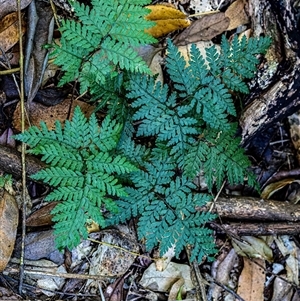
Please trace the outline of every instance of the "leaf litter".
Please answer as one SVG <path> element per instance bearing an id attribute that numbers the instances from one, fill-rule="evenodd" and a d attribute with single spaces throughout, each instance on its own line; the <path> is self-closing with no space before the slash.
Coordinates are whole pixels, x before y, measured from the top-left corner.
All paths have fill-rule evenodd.
<path id="1" fill-rule="evenodd" d="M 177 36 L 177 45 L 183 45 L 204 40 L 210 41 L 222 33 L 236 28 L 249 23 L 249 17 L 246 13 L 246 2 L 237 0 L 232 3 L 225 11 L 225 13 L 218 13 L 202 17 L 198 20 L 190 20 L 187 14 L 178 9 L 172 8 L 162 8 L 158 5 L 153 5 L 151 10 L 157 13 L 160 17 L 156 21 L 158 27 L 154 30 L 153 35 L 160 38 L 175 31 L 187 27 L 187 29 Z M 274 244 L 270 246 L 264 246 L 256 238 L 251 237 L 252 242 L 258 242 L 253 245 L 250 251 L 243 251 L 243 259 L 244 264 L 240 275 L 238 284 L 232 286 L 233 290 L 237 288 L 237 293 L 246 300 L 262 299 L 265 279 L 264 273 L 266 272 L 270 261 L 274 261 L 278 260 L 275 255 Z M 279 277 L 273 275 L 274 281 L 273 290 L 269 297 L 269 300 L 296 300 L 294 290 L 291 284 L 298 285 L 299 278 L 298 274 L 299 252 L 297 245 L 292 242 L 288 236 L 280 236 L 275 239 L 275 243 L 279 250 L 281 255 L 285 257 L 284 274 Z M 7 53 L 16 42 L 18 33 L 13 24 L 8 26 L 8 20 L 15 18 L 9 16 L 8 12 L 16 11 L 15 4 L 10 1 L 0 4 L 1 8 L 5 8 L 0 12 L 0 18 L 4 25 L 0 31 L 3 35 L 1 40 L 5 42 L 3 50 Z M 49 124 L 55 119 L 61 118 L 61 120 L 66 119 L 69 109 L 65 110 L 72 104 L 63 103 L 63 108 L 56 111 L 48 111 L 46 107 L 37 108 L 32 109 L 32 114 L 36 114 L 36 119 L 35 124 L 38 124 L 40 120 L 48 120 L 47 116 L 52 118 Z M 213 11 L 217 6 L 211 1 L 199 1 L 193 0 L 189 2 L 191 3 L 180 1 L 185 8 L 192 9 L 196 12 L 205 11 Z M 229 254 L 234 254 L 231 256 L 226 256 L 228 263 L 224 284 L 230 282 L 231 276 L 237 263 L 237 255 L 232 248 Z M 289 179 L 285 179 L 274 186 L 269 186 L 267 196 L 263 195 L 264 199 L 274 195 L 297 180 L 293 181 Z M 8 221 L 3 217 L 3 225 L 1 229 L 11 235 L 15 233 L 14 226 L 17 222 Z M 14 243 L 14 239 L 10 239 L 8 256 L 3 256 L 4 263 L 2 264 L 3 270 L 10 256 L 9 253 Z M 41 73 L 32 73 L 32 80 L 36 80 L 40 82 Z M 157 285 L 160 285 L 161 274 L 152 278 L 157 281 Z M 248 257 L 260 257 L 260 262 L 250 260 Z M 30 1 L 22 1 L 22 7 L 23 9 L 28 5 Z M 16 128 L 20 117 L 17 114 L 14 119 Z M 119 291 L 123 290 L 124 282 L 121 281 L 118 287 Z M 43 58 L 37 58 L 41 67 L 43 64 Z M 121 300 L 121 295 L 114 297 L 117 300 Z M 219 293 L 224 290 L 217 285 Z M 287 153 L 287 149 L 280 149 L 281 152 Z M 225 269 L 220 263 L 221 271 L 225 271 Z M 35 89 L 40 89 L 39 84 L 37 84 Z M 7 225 L 9 225 L 9 230 L 4 230 Z M 148 274 L 143 269 L 143 276 Z M 223 282 L 220 278 L 216 278 L 217 281 Z M 298 152 L 298 144 L 295 144 L 296 149 Z M 167 11 L 160 16 L 161 11 Z M 48 283 L 45 288 L 51 288 Z M 14 221 L 18 219 L 14 214 Z M 297 138 L 292 140 L 297 143 Z M 217 263 L 219 259 L 218 257 L 215 262 Z M 293 153 L 293 148 L 289 150 Z M 239 250 L 244 247 L 239 246 Z M 139 269 L 137 273 L 142 273 Z M 23 34 L 26 28 L 23 28 Z M 12 214 L 12 208 L 9 213 Z M 202 7 L 199 2 L 203 3 Z M 190 8 L 186 5 L 190 4 Z M 153 21 L 155 17 L 151 17 Z M 58 117 L 60 113 L 62 117 Z M 178 292 L 181 288 L 177 288 Z M 10 295 L 6 291 L 5 294 Z M 78 269 L 79 272 L 83 270 Z"/>

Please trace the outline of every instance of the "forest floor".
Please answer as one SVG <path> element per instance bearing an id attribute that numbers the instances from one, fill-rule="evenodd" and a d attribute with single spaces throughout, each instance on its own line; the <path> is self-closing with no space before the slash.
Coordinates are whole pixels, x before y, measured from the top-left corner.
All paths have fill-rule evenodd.
<path id="1" fill-rule="evenodd" d="M 230 185 L 225 181 L 220 190 L 214 192 L 214 203 L 207 208 L 218 214 L 218 218 L 207 226 L 214 231 L 214 238 L 218 252 L 211 263 L 205 257 L 201 263 L 189 262 L 190 252 L 188 247 L 176 258 L 171 250 L 161 258 L 157 249 L 147 252 L 143 241 L 138 241 L 136 232 L 137 222 L 134 218 L 126 224 L 107 229 L 100 230 L 98 225 L 91 224 L 89 239 L 82 242 L 76 249 L 59 252 L 55 246 L 51 211 L 57 203 L 46 203 L 44 199 L 50 188 L 23 175 L 20 147 L 11 136 L 20 132 L 22 128 L 20 120 L 25 116 L 20 100 L 23 89 L 20 79 L 20 57 L 25 59 L 26 127 L 45 121 L 49 128 L 53 127 L 56 120 L 63 122 L 73 114 L 75 106 L 79 106 L 86 115 L 90 115 L 98 105 L 91 102 L 89 93 L 80 95 L 78 83 L 72 82 L 58 88 L 58 82 L 62 72 L 47 56 L 47 50 L 43 45 L 48 44 L 54 39 L 58 44 L 61 37 L 57 26 L 63 18 L 75 18 L 69 2 L 63 0 L 43 1 L 21 0 L 22 25 L 19 24 L 15 0 L 0 0 L 0 171 L 2 175 L 0 217 L 0 300 L 85 300 L 136 301 L 140 300 L 233 301 L 300 301 L 299 273 L 300 253 L 300 208 L 298 203 L 300 196 L 300 9 L 299 3 L 289 0 L 279 1 L 237 0 L 229 1 L 181 0 L 163 1 L 174 9 L 154 34 L 160 42 L 143 55 L 153 73 L 158 73 L 158 80 L 167 80 L 164 67 L 166 39 L 170 38 L 181 47 L 182 55 L 189 57 L 188 44 L 195 43 L 202 50 L 212 45 L 218 45 L 223 34 L 230 41 L 234 35 L 259 36 L 269 36 L 272 40 L 271 46 L 258 67 L 255 78 L 248 82 L 250 93 L 239 98 L 240 106 L 238 110 L 239 136 L 252 165 L 251 169 L 258 181 L 260 192 L 246 185 Z M 45 166 L 38 158 L 26 154 L 27 175 L 31 175 Z M 205 182 L 200 175 L 195 181 L 198 186 L 205 189 Z M 184 13 L 184 17 L 172 16 L 175 10 Z M 22 52 L 20 48 L 20 31 L 23 38 Z M 197 20 L 207 18 L 204 22 L 195 25 Z M 162 2 L 153 1 L 152 5 L 161 5 Z M 22 188 L 22 183 L 26 183 L 26 194 Z M 101 110 L 97 116 L 104 117 Z"/>

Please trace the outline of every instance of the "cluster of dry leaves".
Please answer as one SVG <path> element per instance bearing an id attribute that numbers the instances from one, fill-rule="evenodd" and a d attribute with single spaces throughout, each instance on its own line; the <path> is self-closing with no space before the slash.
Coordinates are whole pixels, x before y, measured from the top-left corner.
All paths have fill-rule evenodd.
<path id="1" fill-rule="evenodd" d="M 56 298 L 58 292 L 65 297 L 88 300 L 209 300 L 250 300 L 298 301 L 300 249 L 296 242 L 289 235 L 298 233 L 300 213 L 297 203 L 299 197 L 297 191 L 291 191 L 288 196 L 292 204 L 277 201 L 263 202 L 259 199 L 243 198 L 219 198 L 213 206 L 223 220 L 240 217 L 246 222 L 213 224 L 220 237 L 217 242 L 220 247 L 220 252 L 212 264 L 204 263 L 200 272 L 198 265 L 189 264 L 185 257 L 180 263 L 174 263 L 172 250 L 162 258 L 155 258 L 155 254 L 140 254 L 141 249 L 131 225 L 99 232 L 99 228 L 91 228 L 90 240 L 85 241 L 75 249 L 61 254 L 55 249 L 51 223 L 51 210 L 55 204 L 45 204 L 38 198 L 40 186 L 33 183 L 28 196 L 28 216 L 26 223 L 28 230 L 25 241 L 25 284 L 21 290 L 29 298 Z M 19 42 L 20 34 L 24 35 L 25 65 L 25 89 L 27 97 L 27 116 L 26 125 L 38 125 L 42 119 L 51 128 L 56 120 L 63 121 L 70 117 L 75 106 L 79 105 L 88 116 L 95 108 L 80 99 L 72 99 L 69 88 L 59 89 L 55 86 L 57 67 L 47 61 L 47 51 L 42 46 L 52 41 L 55 29 L 53 16 L 59 17 L 59 13 L 68 14 L 60 9 L 66 6 L 57 0 L 51 6 L 40 0 L 21 0 L 22 26 L 19 26 L 17 9 L 15 0 L 0 0 L 0 100 L 1 110 L 11 117 L 11 122 L 3 122 L 0 151 L 0 168 L 5 172 L 12 173 L 15 179 L 21 179 L 20 157 L 16 151 L 6 146 L 15 146 L 10 138 L 13 131 L 20 131 L 20 110 L 18 88 L 13 84 L 19 71 L 20 47 Z M 220 1 L 178 0 L 170 3 L 148 5 L 150 12 L 147 18 L 157 23 L 148 32 L 158 38 L 163 46 L 167 35 L 171 36 L 183 55 L 188 58 L 190 44 L 194 42 L 204 55 L 206 47 L 213 44 L 214 39 L 224 33 L 247 35 L 264 33 L 269 34 L 270 24 L 263 29 L 257 3 L 253 0 Z M 22 245 L 21 237 L 17 236 L 20 203 L 19 182 L 8 183 L 1 189 L 0 212 L 0 269 L 15 291 L 0 286 L 0 294 L 7 299 L 22 299 L 16 292 Z M 288 186 L 299 182 L 296 171 L 292 176 L 281 176 L 280 180 L 266 181 L 260 197 L 267 199 Z M 156 53 L 151 63 L 151 69 L 163 80 L 161 52 Z M 298 115 L 294 114 L 290 118 L 296 150 L 300 135 Z M 43 166 L 28 155 L 27 160 L 29 175 Z M 274 66 L 272 51 L 277 47 L 271 48 L 265 66 Z M 225 233 L 231 238 L 230 242 L 221 239 Z M 252 219 L 258 222 L 247 225 L 247 221 Z M 235 192 L 237 188 L 227 187 Z M 285 139 L 278 139 L 276 143 L 281 142 Z"/>

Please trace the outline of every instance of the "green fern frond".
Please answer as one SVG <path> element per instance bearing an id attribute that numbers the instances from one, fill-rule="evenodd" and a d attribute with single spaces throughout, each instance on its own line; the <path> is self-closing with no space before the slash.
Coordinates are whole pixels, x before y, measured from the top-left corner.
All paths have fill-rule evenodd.
<path id="1" fill-rule="evenodd" d="M 177 98 L 175 92 L 168 96 L 168 88 L 166 85 L 162 86 L 158 83 L 155 83 L 153 78 L 149 78 L 147 82 L 142 78 L 138 76 L 135 76 L 131 78 L 129 85 L 130 92 L 127 96 L 135 99 L 131 106 L 137 109 L 133 116 L 133 120 L 141 120 L 137 133 L 138 136 L 153 136 L 157 135 L 157 143 L 167 141 L 167 146 L 171 147 L 171 155 L 177 158 L 181 158 L 185 153 L 187 149 L 189 141 L 189 137 L 198 133 L 196 126 L 198 122 L 195 118 L 182 115 L 190 108 L 180 106 L 176 109 L 177 103 Z"/>
<path id="2" fill-rule="evenodd" d="M 192 168 L 185 173 L 195 175 L 196 167 L 200 167 L 199 160 L 207 150 L 201 152 L 195 151 L 195 147 L 200 150 L 203 146 L 199 145 L 195 146 L 196 137 L 202 134 L 206 126 L 214 131 L 222 131 L 224 135 L 230 136 L 230 129 L 229 116 L 236 116 L 236 111 L 232 97 L 231 90 L 246 92 L 246 85 L 243 80 L 250 77 L 250 73 L 239 73 L 239 65 L 243 59 L 246 65 L 242 68 L 252 71 L 251 76 L 255 76 L 253 70 L 257 61 L 255 54 L 265 52 L 270 43 L 268 37 L 262 42 L 241 40 L 236 39 L 230 44 L 223 37 L 220 51 L 219 53 L 214 45 L 206 50 L 206 61 L 196 46 L 191 46 L 191 58 L 186 67 L 186 62 L 172 42 L 168 40 L 167 70 L 174 84 L 171 93 L 168 85 L 155 82 L 153 78 L 132 76 L 129 83 L 127 97 L 133 100 L 132 107 L 135 111 L 132 119 L 139 122 L 137 136 L 156 136 L 156 144 L 163 143 L 169 148 L 169 154 L 175 158 L 179 167 Z M 235 175 L 234 180 L 242 179 L 241 174 Z M 234 150 L 239 148 L 236 141 Z M 239 55 L 235 55 L 235 51 L 239 51 Z M 195 162 L 190 160 L 194 156 Z M 254 51 L 254 46 L 259 48 Z"/>
<path id="3" fill-rule="evenodd" d="M 66 247 L 72 248 L 78 244 L 80 239 L 88 237 L 85 224 L 88 219 L 92 219 L 103 226 L 104 220 L 101 209 L 105 208 L 116 212 L 116 206 L 108 196 L 122 197 L 126 196 L 126 191 L 119 182 L 118 176 L 130 173 L 138 169 L 125 157 L 114 153 L 122 130 L 122 125 L 117 123 L 108 116 L 104 120 L 101 127 L 98 126 L 96 117 L 93 113 L 88 120 L 77 106 L 72 119 L 65 122 L 64 128 L 56 121 L 56 130 L 49 131 L 43 122 L 41 128 L 33 127 L 21 134 L 17 134 L 15 138 L 31 146 L 31 152 L 38 155 L 42 155 L 42 160 L 51 165 L 32 176 L 33 180 L 40 180 L 56 188 L 47 196 L 47 200 L 63 201 L 56 206 L 52 213 L 54 214 L 56 242 L 59 249 Z"/>
<path id="4" fill-rule="evenodd" d="M 41 170 L 31 177 L 36 180 L 41 180 L 47 183 L 52 186 L 75 186 L 83 187 L 84 183 L 84 175 L 79 171 L 74 171 L 70 169 L 68 169 L 64 167 L 52 167 Z"/>
<path id="5" fill-rule="evenodd" d="M 90 74 L 96 74 L 95 81 L 100 84 L 105 82 L 106 77 L 117 71 L 118 68 L 134 72 L 146 73 L 150 73 L 146 64 L 133 47 L 149 44 L 157 41 L 144 31 L 154 25 L 154 23 L 143 18 L 149 11 L 144 7 L 145 3 L 149 5 L 149 1 L 137 1 L 133 2 L 128 0 L 109 1 L 103 0 L 93 0 L 91 7 L 74 1 L 73 4 L 74 11 L 78 18 L 79 22 L 72 20 L 63 21 L 60 29 L 62 34 L 61 46 L 54 45 L 54 49 L 55 63 L 60 66 L 65 73 L 60 83 L 63 84 L 76 78 L 82 83 L 81 91 L 93 85 L 93 81 L 90 80 Z"/>
<path id="6" fill-rule="evenodd" d="M 72 49 L 68 44 L 67 40 L 63 36 L 60 40 L 60 45 L 54 43 L 52 44 L 53 50 L 51 56 L 55 57 L 55 64 L 62 67 L 61 68 L 63 72 L 64 70 L 64 74 L 60 80 L 60 87 L 66 83 L 70 82 L 70 79 L 74 79 L 79 77 L 82 66 L 83 60 L 86 55 L 86 49 L 75 46 L 77 45 L 72 45 Z"/>

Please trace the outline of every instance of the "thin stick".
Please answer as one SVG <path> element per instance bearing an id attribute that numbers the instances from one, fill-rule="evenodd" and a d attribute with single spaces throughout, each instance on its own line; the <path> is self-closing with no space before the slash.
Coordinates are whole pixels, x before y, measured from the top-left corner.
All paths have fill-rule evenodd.
<path id="1" fill-rule="evenodd" d="M 23 273 L 27 275 L 44 276 L 49 276 L 53 277 L 69 279 L 73 279 L 90 280 L 90 279 L 95 280 L 102 280 L 106 278 L 108 278 L 108 276 L 94 275 L 81 274 L 67 273 L 62 273 L 46 271 L 46 269 L 43 271 L 37 270 L 31 269 L 33 270 L 25 269 L 24 268 Z M 20 269 L 14 268 L 6 268 L 3 272 L 4 275 L 7 274 L 21 273 Z"/>
<path id="2" fill-rule="evenodd" d="M 19 290 L 19 294 L 22 295 L 22 288 L 24 280 L 24 253 L 25 245 L 26 223 L 25 225 L 26 217 L 26 176 L 25 153 L 25 145 L 26 144 L 22 143 L 22 154 L 21 158 L 22 170 L 22 238 L 21 245 L 20 268 L 20 275 Z M 20 57 L 19 61 L 20 69 L 20 94 L 21 116 L 21 131 L 24 132 L 25 128 L 25 121 L 24 106 L 25 108 L 24 99 L 24 62 L 23 47 L 22 28 L 21 5 L 20 0 L 17 0 L 18 19 L 18 23 L 20 52 Z"/>
<path id="3" fill-rule="evenodd" d="M 18 68 L 20 67 L 6 70 L 1 70 L 0 72 L 0 76 L 3 75 L 7 75 L 16 73 L 20 72 L 20 68 Z"/>
<path id="4" fill-rule="evenodd" d="M 213 208 L 214 210 L 215 203 L 219 197 L 225 185 L 226 181 L 223 181 L 223 182 L 220 189 L 219 190 L 212 203 L 210 207 L 209 212 L 212 212 Z"/>

